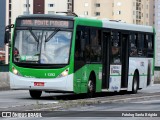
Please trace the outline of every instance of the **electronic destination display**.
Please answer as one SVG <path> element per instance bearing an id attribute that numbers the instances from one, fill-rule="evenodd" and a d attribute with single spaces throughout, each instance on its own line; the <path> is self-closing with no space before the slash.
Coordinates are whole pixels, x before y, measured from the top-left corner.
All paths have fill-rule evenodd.
<path id="1" fill-rule="evenodd" d="M 66 28 L 73 28 L 73 21 L 61 20 L 47 19 L 49 20 L 45 19 L 19 19 L 18 18 L 17 23 L 16 25 L 20 27 L 30 27 L 34 26 L 39 27 L 51 27 Z"/>

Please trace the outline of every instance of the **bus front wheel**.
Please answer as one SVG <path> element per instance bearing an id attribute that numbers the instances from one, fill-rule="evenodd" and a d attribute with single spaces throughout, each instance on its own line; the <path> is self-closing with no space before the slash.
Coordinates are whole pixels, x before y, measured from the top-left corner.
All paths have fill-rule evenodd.
<path id="1" fill-rule="evenodd" d="M 91 98 L 92 97 L 94 96 L 96 89 L 95 78 L 96 77 L 92 74 L 89 79 L 88 84 L 88 91 L 87 96 Z"/>
<path id="2" fill-rule="evenodd" d="M 30 96 L 35 99 L 36 99 L 41 97 L 42 91 L 33 90 L 29 90 Z"/>

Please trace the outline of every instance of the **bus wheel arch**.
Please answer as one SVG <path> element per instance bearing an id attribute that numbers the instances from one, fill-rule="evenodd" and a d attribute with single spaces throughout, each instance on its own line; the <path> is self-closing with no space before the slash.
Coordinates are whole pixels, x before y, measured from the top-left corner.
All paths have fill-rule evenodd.
<path id="1" fill-rule="evenodd" d="M 134 73 L 132 84 L 132 93 L 135 94 L 138 92 L 139 86 L 139 72 L 137 68 Z"/>
<path id="2" fill-rule="evenodd" d="M 94 71 L 91 71 L 88 82 L 88 91 L 89 97 L 93 97 L 93 96 L 96 91 L 96 75 Z"/>

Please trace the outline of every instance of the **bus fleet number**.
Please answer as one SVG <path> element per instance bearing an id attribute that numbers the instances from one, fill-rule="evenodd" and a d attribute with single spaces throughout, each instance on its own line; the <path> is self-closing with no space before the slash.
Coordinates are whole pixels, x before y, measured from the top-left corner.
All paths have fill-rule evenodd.
<path id="1" fill-rule="evenodd" d="M 45 73 L 45 76 L 55 76 L 55 73 Z"/>

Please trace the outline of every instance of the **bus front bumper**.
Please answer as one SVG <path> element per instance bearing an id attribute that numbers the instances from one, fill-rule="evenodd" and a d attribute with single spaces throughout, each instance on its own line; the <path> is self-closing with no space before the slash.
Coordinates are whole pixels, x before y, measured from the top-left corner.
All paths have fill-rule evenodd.
<path id="1" fill-rule="evenodd" d="M 57 78 L 44 79 L 38 78 L 28 78 L 19 76 L 14 74 L 10 72 L 9 74 L 10 76 L 10 85 L 11 89 L 24 90 L 34 90 L 51 91 L 66 91 L 73 92 L 73 74 L 71 74 L 65 77 Z M 41 85 L 35 85 L 35 83 L 44 83 Z"/>

